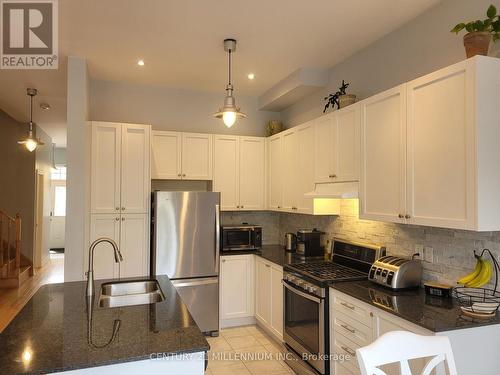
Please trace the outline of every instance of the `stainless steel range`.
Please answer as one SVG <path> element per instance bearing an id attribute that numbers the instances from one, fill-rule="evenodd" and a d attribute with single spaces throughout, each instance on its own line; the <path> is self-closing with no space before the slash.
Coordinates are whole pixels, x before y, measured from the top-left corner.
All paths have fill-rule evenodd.
<path id="1" fill-rule="evenodd" d="M 284 341 L 289 354 L 286 360 L 287 364 L 298 374 L 329 374 L 329 308 L 328 287 L 330 283 L 346 281 L 363 280 L 368 279 L 368 273 L 373 262 L 381 256 L 385 255 L 385 248 L 371 245 L 335 239 L 332 246 L 333 257 L 331 261 L 316 261 L 289 265 L 285 265 L 283 282 L 284 290 Z"/>

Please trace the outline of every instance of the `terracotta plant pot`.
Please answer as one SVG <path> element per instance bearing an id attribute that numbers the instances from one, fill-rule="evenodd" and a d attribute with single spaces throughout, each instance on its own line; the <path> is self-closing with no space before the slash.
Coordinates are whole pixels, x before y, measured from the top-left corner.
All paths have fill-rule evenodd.
<path id="1" fill-rule="evenodd" d="M 472 32 L 464 35 L 464 45 L 466 50 L 466 54 L 467 58 L 469 58 L 478 55 L 484 55 L 484 56 L 488 55 L 489 48 L 492 38 L 490 32 Z"/>
<path id="2" fill-rule="evenodd" d="M 339 108 L 343 108 L 355 103 L 356 99 L 356 95 L 350 94 L 345 94 L 347 95 L 343 95 L 339 96 Z"/>

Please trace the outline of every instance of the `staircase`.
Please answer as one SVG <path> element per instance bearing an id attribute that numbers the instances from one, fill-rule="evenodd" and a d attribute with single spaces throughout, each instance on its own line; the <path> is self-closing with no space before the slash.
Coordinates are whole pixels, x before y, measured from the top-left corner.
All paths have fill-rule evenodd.
<path id="1" fill-rule="evenodd" d="M 0 288 L 19 288 L 23 282 L 33 275 L 33 268 L 31 263 L 21 255 L 21 218 L 18 213 L 15 218 L 11 217 L 4 212 L 0 210 Z"/>

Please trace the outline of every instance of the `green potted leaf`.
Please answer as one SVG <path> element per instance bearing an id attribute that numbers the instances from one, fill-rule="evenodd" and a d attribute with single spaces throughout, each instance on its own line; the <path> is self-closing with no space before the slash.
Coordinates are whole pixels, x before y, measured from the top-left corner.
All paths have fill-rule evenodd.
<path id="1" fill-rule="evenodd" d="M 496 42 L 500 37 L 500 17 L 497 13 L 497 9 L 494 5 L 490 5 L 486 13 L 488 19 L 482 20 L 477 20 L 458 24 L 450 31 L 457 34 L 464 29 L 468 32 L 464 37 L 464 44 L 466 51 L 467 59 L 476 55 L 487 55 L 491 41 Z"/>

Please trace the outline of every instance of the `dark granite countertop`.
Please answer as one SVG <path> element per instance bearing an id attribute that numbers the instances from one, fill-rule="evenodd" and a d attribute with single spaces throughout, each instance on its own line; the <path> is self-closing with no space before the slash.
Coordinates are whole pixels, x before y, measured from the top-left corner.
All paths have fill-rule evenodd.
<path id="1" fill-rule="evenodd" d="M 133 361 L 149 359 L 152 353 L 164 353 L 168 355 L 208 351 L 209 345 L 166 275 L 157 278 L 165 297 L 164 301 L 155 304 L 110 308 L 101 308 L 97 306 L 100 293 L 100 284 L 106 280 L 95 281 L 96 289 L 91 327 L 90 343 L 88 335 L 88 323 L 85 290 L 86 282 L 73 282 L 42 286 L 15 318 L 0 335 L 0 371 L 1 375 L 20 374 L 39 374 L 93 367 Z M 116 337 L 108 344 L 112 336 L 114 323 L 120 321 Z M 30 353 L 30 359 L 26 360 L 26 352 Z"/>
<path id="2" fill-rule="evenodd" d="M 481 319 L 469 317 L 463 314 L 457 302 L 454 298 L 443 298 L 426 295 L 422 288 L 395 292 L 366 280 L 364 281 L 358 281 L 333 283 L 329 286 L 337 290 L 413 323 L 434 332 L 440 332 L 452 330 L 471 328 L 496 324 L 500 324 L 500 317 L 498 313 L 496 317 L 489 319 Z"/>
<path id="3" fill-rule="evenodd" d="M 293 253 L 285 251 L 283 245 L 265 245 L 259 250 L 247 251 L 243 251 L 221 252 L 221 256 L 241 255 L 246 254 L 254 254 L 259 256 L 271 262 L 283 267 L 288 264 L 298 263 L 302 263 L 305 261 L 303 259 L 299 258 Z"/>

